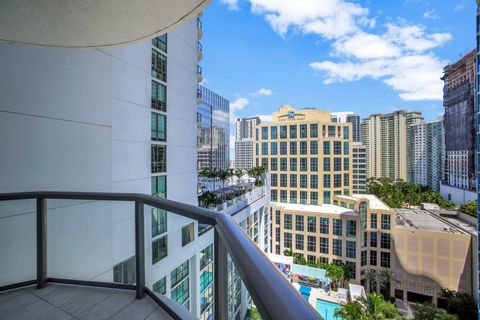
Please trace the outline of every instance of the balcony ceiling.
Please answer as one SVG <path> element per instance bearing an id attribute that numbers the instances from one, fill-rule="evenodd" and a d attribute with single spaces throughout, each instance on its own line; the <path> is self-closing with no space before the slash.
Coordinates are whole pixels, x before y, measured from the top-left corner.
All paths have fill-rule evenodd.
<path id="1" fill-rule="evenodd" d="M 1 0 L 0 5 L 0 41 L 32 45 L 53 47 L 82 48 L 111 46 L 124 44 L 149 39 L 169 31 L 173 27 L 191 18 L 200 12 L 211 0 L 100 0 Z"/>

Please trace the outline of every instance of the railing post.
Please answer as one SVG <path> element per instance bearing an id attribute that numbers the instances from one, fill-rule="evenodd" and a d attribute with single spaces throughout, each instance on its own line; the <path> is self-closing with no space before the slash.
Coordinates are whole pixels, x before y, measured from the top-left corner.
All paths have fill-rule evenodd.
<path id="1" fill-rule="evenodd" d="M 44 198 L 36 198 L 36 212 L 37 210 L 36 219 L 37 247 L 37 288 L 42 288 L 45 286 L 47 278 L 47 200 Z"/>
<path id="2" fill-rule="evenodd" d="M 216 229 L 214 229 L 214 298 L 214 319 L 219 320 L 228 319 L 228 255 L 227 251 L 218 234 Z"/>
<path id="3" fill-rule="evenodd" d="M 144 203 L 137 201 L 135 203 L 135 242 L 136 270 L 136 298 L 141 300 L 144 296 L 145 292 L 145 257 L 144 222 Z"/>

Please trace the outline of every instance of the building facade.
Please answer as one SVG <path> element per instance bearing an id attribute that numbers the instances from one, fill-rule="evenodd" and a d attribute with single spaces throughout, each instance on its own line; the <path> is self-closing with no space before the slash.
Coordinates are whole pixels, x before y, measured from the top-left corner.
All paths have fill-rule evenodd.
<path id="1" fill-rule="evenodd" d="M 429 187 L 436 191 L 440 191 L 440 183 L 444 180 L 445 164 L 445 137 L 444 132 L 443 119 L 431 121 L 423 121 L 410 125 L 411 134 L 410 136 L 412 140 L 411 145 L 413 149 L 413 182 Z"/>
<path id="2" fill-rule="evenodd" d="M 324 203 L 331 203 L 333 195 L 340 194 L 350 195 L 352 191 L 352 137 L 351 133 L 352 127 L 350 123 L 332 123 L 330 112 L 314 109 L 296 109 L 292 106 L 284 105 L 274 112 L 272 123 L 263 123 L 256 126 L 255 133 L 255 165 L 267 167 L 271 174 L 271 200 L 274 202 L 308 204 L 316 205 Z"/>
<path id="3" fill-rule="evenodd" d="M 197 114 L 197 123 L 198 133 L 197 137 L 198 151 L 198 170 L 207 169 L 211 170 L 216 169 L 221 170 L 225 170 L 229 168 L 229 138 L 230 126 L 229 101 L 203 86 L 199 85 L 198 92 L 198 100 L 199 102 Z"/>
<path id="4" fill-rule="evenodd" d="M 441 188 L 445 189 L 443 193 L 448 193 L 447 198 L 457 203 L 463 203 L 465 197 L 456 194 L 472 193 L 466 196 L 467 199 L 472 198 L 476 189 L 476 131 L 476 118 L 477 114 L 475 82 L 476 50 L 473 50 L 453 64 L 449 65 L 444 68 L 444 90 L 443 103 L 445 110 L 444 122 L 445 126 L 446 162 L 445 168 L 446 176 Z"/>
<path id="5" fill-rule="evenodd" d="M 362 125 L 362 143 L 366 146 L 367 154 L 367 167 L 368 177 L 388 177 L 394 180 L 401 179 L 405 181 L 413 181 L 413 146 L 411 145 L 410 130 L 410 125 L 422 120 L 421 112 L 400 110 L 387 114 L 374 114 L 363 120 Z"/>
<path id="6" fill-rule="evenodd" d="M 237 118 L 235 124 L 236 128 L 235 145 L 234 153 L 235 157 L 235 161 L 234 165 L 235 169 L 248 169 L 254 167 L 254 155 L 253 151 L 254 145 L 254 130 L 255 126 L 261 122 L 259 117 L 252 117 L 250 118 Z"/>
<path id="7" fill-rule="evenodd" d="M 352 132 L 353 142 L 361 142 L 361 123 L 360 116 L 357 115 L 353 112 L 332 112 L 331 116 L 332 122 L 341 123 L 351 123 L 352 125 Z"/>
<path id="8" fill-rule="evenodd" d="M 367 193 L 367 156 L 366 147 L 360 142 L 354 142 L 352 145 L 352 157 L 353 155 L 352 162 L 353 162 L 352 169 L 352 189 L 354 194 L 363 194 Z"/>

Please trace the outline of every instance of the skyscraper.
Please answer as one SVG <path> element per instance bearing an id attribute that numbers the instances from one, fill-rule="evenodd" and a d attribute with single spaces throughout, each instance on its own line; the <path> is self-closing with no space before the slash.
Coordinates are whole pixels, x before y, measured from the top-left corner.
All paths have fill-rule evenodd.
<path id="1" fill-rule="evenodd" d="M 472 50 L 458 61 L 444 68 L 444 90 L 443 103 L 445 110 L 444 122 L 445 126 L 446 160 L 445 170 L 446 172 L 445 182 L 442 183 L 441 190 L 442 195 L 452 202 L 459 204 L 477 198 L 475 193 L 476 187 L 475 161 L 476 155 L 476 104 L 475 77 L 476 51 Z"/>
<path id="2" fill-rule="evenodd" d="M 352 145 L 352 159 L 353 163 L 352 168 L 352 189 L 354 194 L 365 194 L 367 190 L 367 158 L 366 147 L 360 142 L 354 142 Z"/>
<path id="3" fill-rule="evenodd" d="M 362 143 L 366 146 L 367 156 L 367 177 L 388 177 L 395 180 L 400 179 L 407 181 L 413 181 L 413 169 L 412 171 L 413 150 L 410 137 L 410 125 L 422 120 L 421 112 L 400 110 L 387 114 L 373 114 L 362 121 Z"/>
<path id="4" fill-rule="evenodd" d="M 410 125 L 411 135 L 411 145 L 413 149 L 413 182 L 423 185 L 428 186 L 434 190 L 440 191 L 440 184 L 444 177 L 445 161 L 445 140 L 443 122 L 442 118 L 432 121 L 423 121 Z"/>
<path id="5" fill-rule="evenodd" d="M 199 102 L 197 114 L 197 122 L 198 134 L 197 138 L 198 150 L 198 169 L 215 169 L 226 170 L 229 166 L 229 136 L 230 126 L 229 101 L 203 86 L 199 85 L 198 92 L 198 100 Z"/>
<path id="6" fill-rule="evenodd" d="M 236 125 L 235 148 L 234 152 L 235 156 L 235 169 L 248 169 L 254 166 L 254 162 L 253 146 L 254 144 L 253 140 L 254 130 L 255 126 L 261 122 L 259 117 L 252 117 L 250 118 L 236 118 Z"/>
<path id="7" fill-rule="evenodd" d="M 357 115 L 353 112 L 332 112 L 331 116 L 332 122 L 341 123 L 352 123 L 352 130 L 353 142 L 361 142 L 361 125 L 360 116 Z"/>
<path id="8" fill-rule="evenodd" d="M 316 109 L 297 109 L 288 105 L 282 105 L 273 115 L 273 123 L 263 123 L 258 125 L 255 130 L 255 165 L 267 167 L 271 173 L 271 198 L 272 202 L 311 204 L 331 203 L 334 194 L 350 195 L 352 191 L 352 177 L 351 173 L 352 163 L 352 138 L 351 131 L 353 126 L 349 123 L 332 123 L 330 112 Z"/>

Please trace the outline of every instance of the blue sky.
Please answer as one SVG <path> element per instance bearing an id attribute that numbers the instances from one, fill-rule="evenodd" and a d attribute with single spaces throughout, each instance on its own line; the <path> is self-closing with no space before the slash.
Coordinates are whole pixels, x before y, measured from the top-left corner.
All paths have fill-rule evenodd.
<path id="1" fill-rule="evenodd" d="M 290 104 L 297 107 L 312 107 L 335 111 L 354 111 L 363 117 L 372 113 L 387 112 L 402 108 L 422 111 L 426 119 L 434 119 L 443 113 L 442 102 L 442 67 L 448 63 L 453 62 L 475 47 L 475 16 L 476 8 L 474 0 L 440 1 L 403 0 L 354 1 L 334 0 L 213 0 L 211 5 L 204 11 L 203 22 L 204 35 L 202 39 L 204 58 L 201 62 L 205 86 L 230 100 L 232 117 L 262 115 L 266 120 L 270 114 L 282 104 Z"/>

